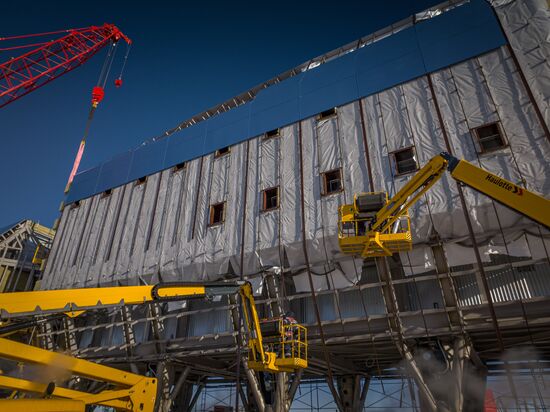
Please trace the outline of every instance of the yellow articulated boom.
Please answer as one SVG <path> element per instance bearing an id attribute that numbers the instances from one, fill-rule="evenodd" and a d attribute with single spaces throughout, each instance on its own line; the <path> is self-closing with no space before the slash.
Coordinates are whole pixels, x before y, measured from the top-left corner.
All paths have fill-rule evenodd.
<path id="1" fill-rule="evenodd" d="M 0 336 L 4 336 L 19 327 L 26 328 L 33 324 L 33 319 L 54 314 L 63 314 L 76 317 L 86 311 L 125 305 L 137 305 L 145 303 L 239 294 L 241 296 L 248 340 L 248 364 L 251 369 L 270 373 L 291 372 L 307 367 L 307 333 L 303 326 L 295 324 L 287 325 L 280 319 L 271 320 L 279 326 L 264 342 L 261 323 L 258 316 L 250 282 L 238 281 L 199 284 L 195 283 L 172 283 L 147 286 L 131 286 L 21 292 L 0 294 L 0 316 L 7 325 L 0 327 Z M 107 383 L 110 389 L 94 394 L 37 382 L 30 379 L 0 375 L 0 388 L 12 390 L 13 394 L 22 393 L 41 394 L 49 399 L 0 399 L 0 410 L 14 410 L 23 406 L 35 411 L 84 411 L 87 405 L 103 405 L 126 411 L 153 411 L 156 399 L 157 387 L 156 379 L 127 372 L 74 357 L 48 351 L 0 337 L 0 357 L 27 365 L 41 365 L 61 369 L 70 375 Z"/>
<path id="2" fill-rule="evenodd" d="M 371 257 L 391 256 L 393 253 L 412 250 L 412 241 L 408 211 L 411 206 L 439 180 L 445 171 L 449 171 L 451 176 L 460 183 L 466 185 L 545 226 L 550 229 L 550 201 L 542 196 L 522 188 L 507 180 L 474 165 L 464 160 L 460 160 L 444 152 L 434 157 L 411 178 L 396 195 L 389 199 L 386 192 L 359 193 L 355 195 L 353 204 L 342 205 L 339 209 L 339 245 L 342 253 L 366 258 Z"/>

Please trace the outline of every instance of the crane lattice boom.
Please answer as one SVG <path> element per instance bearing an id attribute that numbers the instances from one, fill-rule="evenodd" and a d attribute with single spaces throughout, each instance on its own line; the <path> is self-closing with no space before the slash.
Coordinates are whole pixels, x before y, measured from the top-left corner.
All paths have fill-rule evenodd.
<path id="1" fill-rule="evenodd" d="M 101 49 L 112 41 L 116 42 L 122 38 L 130 45 L 131 40 L 127 37 L 113 24 L 105 24 L 101 26 L 95 26 L 79 29 L 67 30 L 68 34 L 58 39 L 47 42 L 32 50 L 20 56 L 0 64 L 0 108 L 14 101 L 79 66 L 85 62 Z M 21 38 L 26 36 L 17 36 Z"/>

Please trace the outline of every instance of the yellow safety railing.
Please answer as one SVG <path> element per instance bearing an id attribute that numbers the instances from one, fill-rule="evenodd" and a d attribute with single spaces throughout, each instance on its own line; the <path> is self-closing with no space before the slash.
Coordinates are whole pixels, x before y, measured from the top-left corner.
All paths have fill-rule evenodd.
<path id="1" fill-rule="evenodd" d="M 307 331 L 304 326 L 296 324 L 283 324 L 282 327 L 281 356 L 283 359 L 288 358 L 294 358 L 307 360 L 307 351 L 308 347 L 307 342 Z"/>

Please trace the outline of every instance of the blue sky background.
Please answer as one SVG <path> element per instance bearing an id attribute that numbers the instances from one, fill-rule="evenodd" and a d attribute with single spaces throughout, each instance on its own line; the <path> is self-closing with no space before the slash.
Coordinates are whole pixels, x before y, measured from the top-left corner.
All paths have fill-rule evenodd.
<path id="1" fill-rule="evenodd" d="M 106 91 L 106 97 L 97 109 L 80 171 L 93 166 L 168 130 L 184 120 L 303 62 L 379 29 L 439 2 L 434 0 L 352 1 L 283 1 L 273 2 L 170 2 L 166 1 L 146 2 L 31 2 L 24 5 L 4 4 L 0 24 L 0 37 L 111 23 L 118 25 L 134 42 L 125 71 L 123 88 L 115 89 L 113 83 L 120 70 L 124 48 L 119 49 Z M 81 67 L 0 110 L 0 172 L 2 189 L 0 193 L 0 227 L 28 217 L 50 226 L 59 214 L 58 209 L 63 197 L 63 190 L 83 132 L 90 104 L 90 93 L 97 80 L 105 55 L 104 50 Z M 4 62 L 18 52 L 0 52 L 0 62 Z"/>

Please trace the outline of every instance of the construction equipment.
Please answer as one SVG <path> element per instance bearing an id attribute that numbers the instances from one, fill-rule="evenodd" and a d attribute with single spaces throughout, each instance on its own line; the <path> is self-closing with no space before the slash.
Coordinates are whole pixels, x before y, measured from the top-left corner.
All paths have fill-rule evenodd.
<path id="1" fill-rule="evenodd" d="M 411 206 L 438 181 L 447 169 L 451 176 L 460 183 L 470 187 L 508 207 L 545 226 L 550 229 L 550 201 L 544 197 L 520 187 L 509 181 L 470 163 L 444 152 L 434 157 L 411 178 L 396 195 L 389 199 L 386 192 L 359 193 L 355 195 L 353 204 L 342 205 L 339 209 L 339 228 L 338 233 L 340 250 L 345 254 L 366 258 L 371 257 L 391 256 L 393 253 L 412 250 L 412 241 L 408 211 Z"/>
<path id="2" fill-rule="evenodd" d="M 119 40 L 125 40 L 127 48 L 120 74 L 115 81 L 115 87 L 119 88 L 122 84 L 122 73 L 126 64 L 132 41 L 114 25 L 106 23 L 102 26 L 94 26 L 77 29 L 73 29 L 0 38 L 0 41 L 18 41 L 30 38 L 37 38 L 65 33 L 69 33 L 57 39 L 29 44 L 0 48 L 0 51 L 9 51 L 32 47 L 34 48 L 26 53 L 0 64 L 0 108 L 41 87 L 53 80 L 69 72 L 86 62 L 100 50 L 106 46 L 110 46 L 96 85 L 92 90 L 91 108 L 89 112 L 84 134 L 79 146 L 65 189 L 66 194 L 69 190 L 73 179 L 77 172 L 84 150 L 94 113 L 98 105 L 103 99 L 105 94 L 104 90 L 113 62 Z"/>
<path id="3" fill-rule="evenodd" d="M 106 23 L 102 26 L 94 26 L 82 28 L 0 38 L 0 41 L 15 41 L 67 33 L 58 39 L 29 44 L 0 48 L 1 52 L 33 47 L 33 49 L 20 56 L 12 58 L 5 62 L 0 64 L 0 108 L 37 89 L 80 66 L 88 60 L 104 47 L 110 44 L 116 44 L 121 38 L 131 45 L 131 40 L 120 31 L 115 25 Z M 103 94 L 97 88 L 96 93 Z M 103 73 L 107 70 L 104 64 Z M 101 89 L 105 86 L 98 85 Z"/>
<path id="4" fill-rule="evenodd" d="M 277 339 L 264 343 L 260 321 L 256 308 L 251 283 L 243 281 L 230 282 L 202 283 L 173 283 L 144 286 L 129 286 L 22 292 L 0 294 L 0 315 L 3 322 L 8 322 L 7 326 L 0 327 L 0 336 L 21 328 L 28 328 L 36 323 L 36 318 L 62 314 L 72 317 L 78 316 L 85 311 L 155 302 L 173 301 L 194 298 L 208 298 L 240 294 L 248 340 L 248 366 L 254 370 L 273 373 L 290 372 L 307 367 L 307 330 L 301 325 L 285 325 L 282 320 L 278 320 Z M 157 383 L 155 379 L 126 372 L 73 357 L 52 352 L 6 339 L 0 337 L 0 358 L 8 359 L 27 364 L 37 364 L 62 368 L 72 375 L 106 382 L 113 387 L 107 390 L 94 394 L 56 387 L 48 389 L 48 385 L 31 380 L 0 375 L 0 388 L 33 393 L 47 394 L 53 398 L 40 403 L 35 399 L 31 400 L 37 405 L 35 410 L 82 410 L 85 405 L 102 405 L 128 411 L 152 411 L 155 401 Z M 0 409 L 4 410 L 15 401 L 19 407 L 30 400 L 0 400 Z M 51 409 L 55 402 L 67 402 L 74 401 L 70 409 Z"/>

